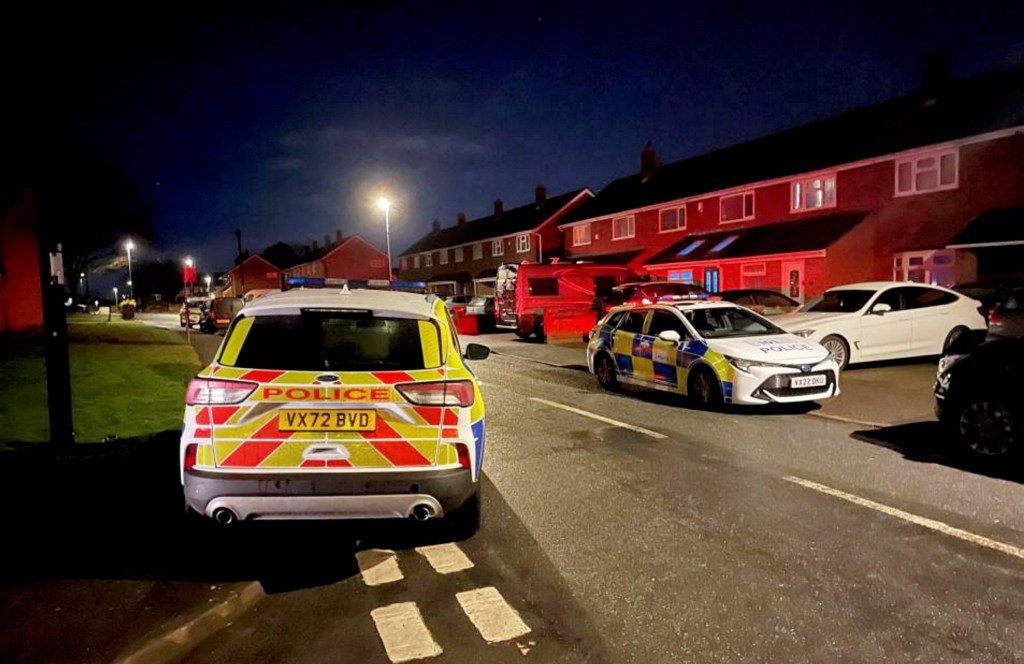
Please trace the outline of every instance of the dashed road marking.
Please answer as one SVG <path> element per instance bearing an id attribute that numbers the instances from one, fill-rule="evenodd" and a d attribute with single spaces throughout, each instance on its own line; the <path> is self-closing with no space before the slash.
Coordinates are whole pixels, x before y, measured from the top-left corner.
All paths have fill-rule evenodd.
<path id="1" fill-rule="evenodd" d="M 455 543 L 442 544 L 418 547 L 415 550 L 426 558 L 431 567 L 439 574 L 450 574 L 471 568 L 475 565 Z"/>
<path id="2" fill-rule="evenodd" d="M 666 435 L 651 430 L 616 420 L 567 405 L 535 397 L 530 397 L 530 400 L 552 407 L 561 409 L 586 417 L 614 426 L 634 431 L 656 439 L 666 439 Z"/>
<path id="3" fill-rule="evenodd" d="M 356 557 L 364 583 L 368 586 L 382 585 L 404 579 L 394 551 L 379 549 L 372 549 L 357 552 Z"/>
<path id="4" fill-rule="evenodd" d="M 371 616 L 389 659 L 395 663 L 438 656 L 444 652 L 429 631 L 415 602 L 402 602 L 378 608 L 371 611 Z"/>
<path id="5" fill-rule="evenodd" d="M 486 642 L 492 643 L 509 640 L 529 633 L 531 629 L 505 600 L 497 589 L 493 586 L 457 593 L 456 598 L 462 608 Z"/>
<path id="6" fill-rule="evenodd" d="M 946 523 L 917 515 L 808 480 L 792 476 L 785 476 L 786 481 L 865 507 L 976 545 L 987 548 L 1024 560 L 1024 549 L 957 528 Z"/>

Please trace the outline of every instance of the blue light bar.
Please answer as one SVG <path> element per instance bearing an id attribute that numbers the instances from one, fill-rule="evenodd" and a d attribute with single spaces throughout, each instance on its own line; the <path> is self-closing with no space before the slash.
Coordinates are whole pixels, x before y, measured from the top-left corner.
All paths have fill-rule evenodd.
<path id="1" fill-rule="evenodd" d="M 427 293 L 427 282 L 417 281 L 391 281 L 384 279 L 356 280 L 318 277 L 307 277 L 291 276 L 284 279 L 284 290 L 295 288 L 340 288 L 345 287 L 354 288 L 403 291 L 421 293 Z"/>

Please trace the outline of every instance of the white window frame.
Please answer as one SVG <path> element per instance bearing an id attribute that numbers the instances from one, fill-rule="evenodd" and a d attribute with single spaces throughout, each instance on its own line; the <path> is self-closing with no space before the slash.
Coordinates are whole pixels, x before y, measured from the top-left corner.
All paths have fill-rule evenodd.
<path id="1" fill-rule="evenodd" d="M 428 268 L 433 267 L 433 252 L 426 252 L 424 255 L 424 267 Z"/>
<path id="2" fill-rule="evenodd" d="M 448 262 L 448 249 L 446 248 L 439 251 L 439 265 L 446 265 Z"/>
<path id="3" fill-rule="evenodd" d="M 530 234 L 519 234 L 516 239 L 517 249 L 517 253 L 524 253 L 530 251 Z"/>
<path id="4" fill-rule="evenodd" d="M 420 255 L 415 255 L 412 257 L 413 261 L 413 267 L 416 268 L 420 268 L 421 264 L 421 259 Z"/>
<path id="5" fill-rule="evenodd" d="M 453 249 L 453 262 L 458 263 L 463 262 L 464 258 L 464 247 L 460 246 Z"/>
<path id="6" fill-rule="evenodd" d="M 800 212 L 806 212 L 824 209 L 835 208 L 837 204 L 837 174 L 833 172 L 798 179 L 790 182 L 790 211 L 795 213 Z M 822 193 L 822 204 L 815 206 L 806 206 L 805 194 L 808 189 L 820 189 Z M 826 188 L 826 184 L 830 179 L 832 183 L 832 202 L 824 201 Z"/>
<path id="7" fill-rule="evenodd" d="M 732 194 L 724 195 L 719 197 L 719 216 L 720 224 L 724 224 L 737 223 L 755 218 L 756 214 L 756 199 L 754 190 L 746 190 L 748 191 L 737 192 Z M 745 199 L 741 201 L 741 207 L 742 217 L 728 220 L 724 220 L 724 200 L 735 198 L 740 197 Z M 745 196 L 750 196 L 751 200 L 751 211 L 750 216 L 746 214 Z"/>
<path id="8" fill-rule="evenodd" d="M 483 258 L 483 243 L 474 243 L 472 246 L 472 256 L 473 260 L 479 260 Z"/>
<path id="9" fill-rule="evenodd" d="M 612 218 L 611 222 L 612 230 L 612 240 L 614 241 L 635 238 L 635 217 L 631 215 Z M 617 223 L 615 223 L 621 221 L 628 221 L 629 234 L 621 234 L 617 233 L 618 227 Z"/>
<path id="10" fill-rule="evenodd" d="M 939 191 L 955 189 L 959 187 L 959 148 L 952 148 L 918 153 L 911 156 L 894 160 L 894 196 L 898 197 L 924 194 Z M 917 189 L 917 178 L 920 173 L 933 169 L 921 167 L 921 161 L 934 158 L 937 186 L 929 189 Z M 954 159 L 954 180 L 950 183 L 941 183 L 941 167 L 942 159 L 951 155 Z M 899 179 L 900 169 L 904 165 L 909 165 L 910 171 L 910 189 L 901 192 Z"/>
<path id="11" fill-rule="evenodd" d="M 687 229 L 687 225 L 686 204 L 665 208 L 658 210 L 658 233 L 672 233 Z M 662 222 L 662 214 L 671 210 L 676 210 L 677 220 L 677 224 L 676 228 L 670 229 L 664 229 Z"/>
<path id="12" fill-rule="evenodd" d="M 571 227 L 572 235 L 572 246 L 581 246 L 590 245 L 592 241 L 592 223 L 584 223 Z M 583 231 L 585 231 L 585 241 L 583 241 Z"/>
<path id="13" fill-rule="evenodd" d="M 492 240 L 491 244 L 492 248 L 491 253 L 492 256 L 502 256 L 504 252 L 503 239 L 495 239 L 497 240 Z"/>

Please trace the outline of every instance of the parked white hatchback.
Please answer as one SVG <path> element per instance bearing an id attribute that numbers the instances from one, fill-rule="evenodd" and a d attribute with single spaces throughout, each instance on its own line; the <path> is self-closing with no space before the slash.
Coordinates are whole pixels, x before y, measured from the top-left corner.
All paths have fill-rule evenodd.
<path id="1" fill-rule="evenodd" d="M 852 363 L 942 354 L 960 336 L 966 334 L 983 334 L 987 328 L 981 303 L 946 288 L 909 282 L 866 282 L 835 287 L 825 292 L 820 300 L 805 311 L 772 317 L 773 321 L 787 331 L 822 344 L 841 369 Z"/>

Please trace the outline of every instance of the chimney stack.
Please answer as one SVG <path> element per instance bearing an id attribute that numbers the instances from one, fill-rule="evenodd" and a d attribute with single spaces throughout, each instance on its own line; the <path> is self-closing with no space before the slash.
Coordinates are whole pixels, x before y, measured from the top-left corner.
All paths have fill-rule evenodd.
<path id="1" fill-rule="evenodd" d="M 441 223 L 439 220 L 435 219 L 433 222 L 432 227 L 432 232 L 436 234 L 440 232 L 441 228 Z"/>
<path id="2" fill-rule="evenodd" d="M 502 216 L 503 212 L 503 203 L 501 199 L 496 199 L 494 202 L 494 217 L 496 222 Z"/>
<path id="3" fill-rule="evenodd" d="M 324 247 L 328 249 L 331 245 L 331 238 L 330 234 L 325 234 L 324 239 Z"/>
<path id="4" fill-rule="evenodd" d="M 465 225 L 467 220 L 465 212 L 460 211 L 457 216 L 457 225 L 461 227 Z"/>
<path id="5" fill-rule="evenodd" d="M 312 243 L 312 251 L 314 251 L 314 252 L 318 250 L 318 244 L 317 240 L 313 240 Z"/>
<path id="6" fill-rule="evenodd" d="M 658 166 L 658 161 L 657 156 L 651 141 L 648 141 L 641 153 L 640 159 L 641 167 L 640 173 L 642 182 L 648 180 L 654 173 Z"/>
<path id="7" fill-rule="evenodd" d="M 343 239 L 343 233 L 341 229 L 337 229 L 335 233 L 336 241 L 337 245 L 341 243 Z"/>
<path id="8" fill-rule="evenodd" d="M 538 207 L 542 206 L 546 200 L 547 191 L 545 186 L 539 183 L 535 188 L 535 202 Z"/>

